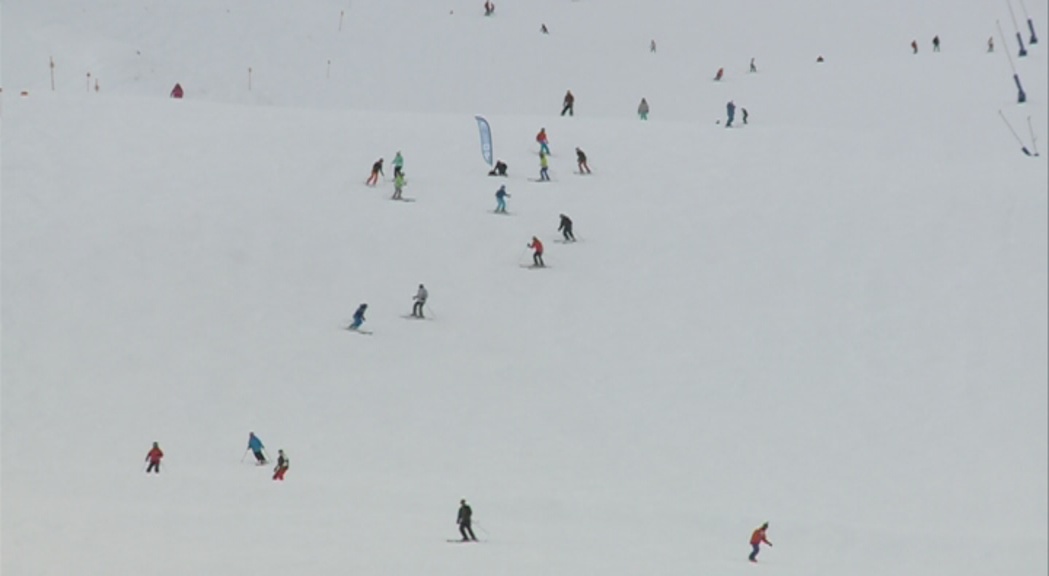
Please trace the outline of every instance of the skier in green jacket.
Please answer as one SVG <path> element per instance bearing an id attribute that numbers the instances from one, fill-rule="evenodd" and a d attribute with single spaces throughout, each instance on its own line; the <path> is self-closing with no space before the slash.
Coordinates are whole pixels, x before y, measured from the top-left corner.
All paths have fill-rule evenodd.
<path id="1" fill-rule="evenodd" d="M 404 159 L 400 151 L 397 152 L 392 162 L 394 169 L 394 175 L 395 177 L 403 172 Z"/>

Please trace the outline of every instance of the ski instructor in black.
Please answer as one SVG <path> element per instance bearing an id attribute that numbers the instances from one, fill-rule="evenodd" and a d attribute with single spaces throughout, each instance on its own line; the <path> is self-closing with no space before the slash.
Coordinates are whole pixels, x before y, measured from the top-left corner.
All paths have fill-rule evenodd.
<path id="1" fill-rule="evenodd" d="M 471 527 L 472 509 L 466 502 L 464 498 L 460 502 L 460 506 L 457 517 L 457 523 L 459 526 L 459 530 L 462 536 L 462 541 L 477 541 Z"/>

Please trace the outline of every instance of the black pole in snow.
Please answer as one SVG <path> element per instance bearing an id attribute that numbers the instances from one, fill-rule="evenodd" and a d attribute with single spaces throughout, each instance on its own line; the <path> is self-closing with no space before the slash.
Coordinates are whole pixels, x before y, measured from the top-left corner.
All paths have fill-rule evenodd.
<path id="1" fill-rule="evenodd" d="M 1003 50 L 1009 61 L 1011 69 L 1013 72 L 1013 78 L 1018 90 L 1017 99 L 1018 103 L 1024 103 L 1026 100 L 1026 94 L 1023 89 L 1014 64 L 1011 57 L 1008 52 L 1008 50 Z M 996 25 L 1002 39 L 1004 45 L 1005 43 L 1005 38 L 999 21 L 996 21 Z"/>
<path id="2" fill-rule="evenodd" d="M 1022 36 L 1019 30 L 1015 16 L 1010 1 L 1006 0 L 1012 21 L 1014 25 L 1014 29 L 1016 33 L 1016 37 L 1019 45 L 1019 50 L 1018 57 L 1024 57 L 1027 55 L 1027 51 L 1023 43 Z"/>

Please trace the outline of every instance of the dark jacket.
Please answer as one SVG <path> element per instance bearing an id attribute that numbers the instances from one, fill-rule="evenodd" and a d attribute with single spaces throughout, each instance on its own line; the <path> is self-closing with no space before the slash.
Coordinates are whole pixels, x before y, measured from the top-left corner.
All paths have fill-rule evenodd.
<path id="1" fill-rule="evenodd" d="M 585 153 L 580 149 L 576 149 L 577 158 L 577 162 L 580 163 L 584 163 L 587 161 L 587 157 Z"/>
<path id="2" fill-rule="evenodd" d="M 470 526 L 471 522 L 472 514 L 472 510 L 470 506 L 464 503 L 460 507 L 458 511 L 457 519 L 457 523 L 460 525 Z"/>
<path id="3" fill-rule="evenodd" d="M 560 218 L 560 225 L 558 231 L 566 230 L 571 232 L 572 228 L 572 220 L 566 216 L 561 215 Z"/>

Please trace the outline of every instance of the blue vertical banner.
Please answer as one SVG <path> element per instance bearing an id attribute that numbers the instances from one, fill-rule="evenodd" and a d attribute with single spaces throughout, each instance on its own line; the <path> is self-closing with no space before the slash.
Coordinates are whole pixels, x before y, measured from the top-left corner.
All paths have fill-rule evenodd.
<path id="1" fill-rule="evenodd" d="M 484 160 L 489 166 L 493 165 L 493 160 L 492 139 L 490 127 L 488 122 L 484 117 L 477 115 L 475 118 L 478 124 L 478 128 L 480 133 L 481 152 Z"/>

